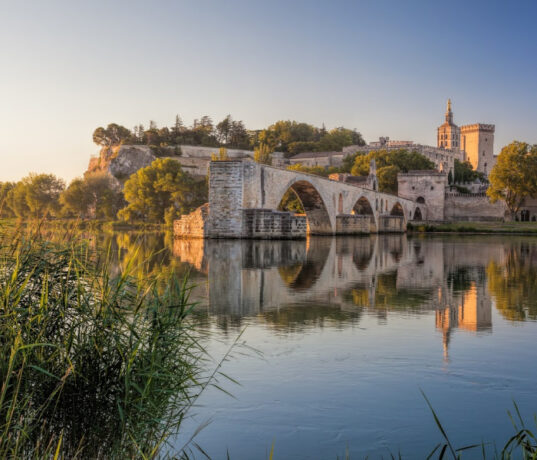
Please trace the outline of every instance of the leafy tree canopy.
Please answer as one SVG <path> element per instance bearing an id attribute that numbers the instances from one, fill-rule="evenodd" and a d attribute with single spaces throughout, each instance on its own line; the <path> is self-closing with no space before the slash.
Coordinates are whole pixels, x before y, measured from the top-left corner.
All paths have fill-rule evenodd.
<path id="1" fill-rule="evenodd" d="M 529 144 L 522 142 L 514 141 L 502 149 L 492 170 L 489 177 L 490 184 L 487 193 L 493 203 L 502 199 L 513 217 L 516 215 L 524 199 L 524 198 L 537 196 L 537 145 L 530 146 Z"/>
<path id="2" fill-rule="evenodd" d="M 480 172 L 474 170 L 472 164 L 468 161 L 462 162 L 456 159 L 454 161 L 454 171 L 453 180 L 456 184 L 461 183 L 472 182 L 477 179 L 483 182 L 487 181 L 486 175 Z"/>
<path id="3" fill-rule="evenodd" d="M 124 195 L 128 205 L 118 212 L 119 217 L 125 220 L 140 220 L 157 222 L 163 221 L 165 217 L 170 221 L 177 216 L 187 213 L 207 201 L 207 184 L 203 182 L 197 182 L 188 173 L 183 171 L 179 163 L 171 159 L 156 159 L 151 165 L 139 170 L 126 181 L 124 188 Z"/>
<path id="4" fill-rule="evenodd" d="M 271 153 L 272 153 L 271 149 L 269 148 L 267 144 L 260 144 L 259 146 L 255 148 L 254 153 L 254 160 L 258 163 L 269 165 L 272 163 Z"/>
<path id="5" fill-rule="evenodd" d="M 62 211 L 64 215 L 73 216 L 80 216 L 84 218 L 102 218 L 113 219 L 116 215 L 118 211 L 124 204 L 123 195 L 119 186 L 109 174 L 97 173 L 87 175 L 83 178 L 77 178 L 72 181 L 67 189 L 60 195 L 60 202 L 63 208 Z"/>
<path id="6" fill-rule="evenodd" d="M 367 154 L 359 154 L 355 156 L 354 164 L 351 170 L 351 174 L 361 176 L 369 174 L 369 168 L 371 160 L 375 159 L 377 170 L 377 174 L 379 181 L 379 191 L 397 194 L 397 175 L 400 171 L 404 173 L 413 170 L 424 170 L 435 169 L 435 164 L 420 153 L 416 152 L 411 152 L 405 149 L 398 149 L 396 150 L 378 150 L 372 151 Z"/>
<path id="7" fill-rule="evenodd" d="M 18 217 L 23 218 L 32 217 L 36 218 L 43 217 L 50 215 L 57 215 L 60 210 L 59 196 L 65 187 L 64 181 L 51 174 L 38 174 L 32 173 L 11 187 L 6 197 L 7 204 L 13 213 Z"/>
<path id="8" fill-rule="evenodd" d="M 366 145 L 359 132 L 341 127 L 335 128 L 328 132 L 324 126 L 319 128 L 307 123 L 288 120 L 279 120 L 265 129 L 255 131 L 248 131 L 242 120 L 235 120 L 229 115 L 215 124 L 210 116 L 206 115 L 194 120 L 192 126 L 186 127 L 181 117 L 177 115 L 171 126 L 159 128 L 155 122 L 150 120 L 148 130 L 141 124 L 135 126 L 132 131 L 113 122 L 106 127 L 98 127 L 93 134 L 93 141 L 104 148 L 124 143 L 149 145 L 158 156 L 166 156 L 174 151 L 166 148 L 181 145 L 198 145 L 212 147 L 222 147 L 242 149 L 253 149 L 265 144 L 271 152 L 282 151 L 288 156 L 307 151 L 340 150 L 343 146 L 354 145 Z"/>

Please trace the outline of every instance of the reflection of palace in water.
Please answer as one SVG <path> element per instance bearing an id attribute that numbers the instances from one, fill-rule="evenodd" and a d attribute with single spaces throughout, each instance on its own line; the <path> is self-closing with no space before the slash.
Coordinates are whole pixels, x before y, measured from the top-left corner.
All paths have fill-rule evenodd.
<path id="1" fill-rule="evenodd" d="M 259 316 L 275 327 L 296 327 L 300 321 L 357 321 L 364 312 L 377 315 L 380 321 L 386 321 L 391 311 L 417 315 L 435 310 L 436 328 L 442 332 L 445 357 L 454 328 L 475 333 L 492 330 L 491 310 L 492 300 L 487 287 L 486 267 L 492 262 L 500 265 L 504 263 L 506 249 L 501 244 L 459 241 L 431 238 L 409 238 L 405 235 L 381 235 L 364 237 L 312 238 L 305 241 L 215 240 L 192 240 L 178 239 L 174 241 L 174 255 L 208 276 L 208 308 L 212 315 L 229 317 L 237 321 L 245 317 Z"/>

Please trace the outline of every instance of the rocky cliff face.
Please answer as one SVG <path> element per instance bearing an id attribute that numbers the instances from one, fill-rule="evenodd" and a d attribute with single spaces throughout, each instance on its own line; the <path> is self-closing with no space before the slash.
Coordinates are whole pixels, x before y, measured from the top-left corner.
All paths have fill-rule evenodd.
<path id="1" fill-rule="evenodd" d="M 131 175 L 140 169 L 149 165 L 156 159 L 151 150 L 148 146 L 134 145 L 120 145 L 122 146 L 103 147 L 100 152 L 99 156 L 95 158 L 91 158 L 86 173 L 106 172 L 120 181 L 123 182 Z"/>

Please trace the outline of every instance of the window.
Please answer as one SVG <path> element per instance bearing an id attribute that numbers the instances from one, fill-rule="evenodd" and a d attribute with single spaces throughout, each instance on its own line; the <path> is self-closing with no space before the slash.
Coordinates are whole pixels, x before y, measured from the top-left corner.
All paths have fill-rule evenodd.
<path id="1" fill-rule="evenodd" d="M 431 191 L 434 190 L 434 186 L 431 186 L 430 189 Z"/>

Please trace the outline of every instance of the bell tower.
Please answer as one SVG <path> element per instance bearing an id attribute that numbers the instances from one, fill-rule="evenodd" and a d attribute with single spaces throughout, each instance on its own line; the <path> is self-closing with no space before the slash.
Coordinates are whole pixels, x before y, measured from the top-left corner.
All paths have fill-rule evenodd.
<path id="1" fill-rule="evenodd" d="M 453 121 L 453 116 L 451 100 L 448 98 L 445 116 L 445 122 L 437 128 L 437 147 L 457 151 L 460 149 L 460 129 Z"/>

